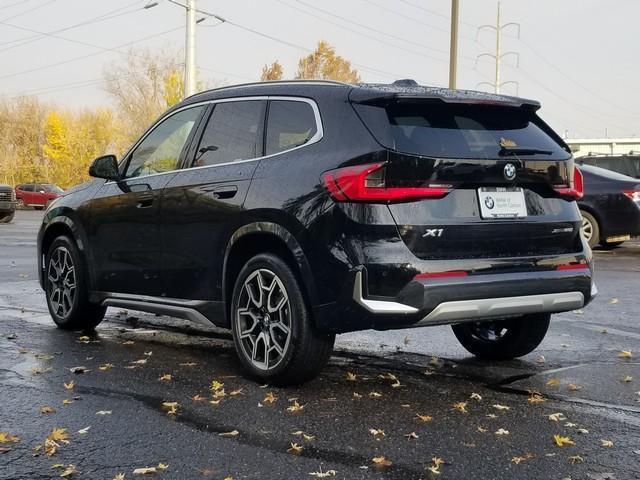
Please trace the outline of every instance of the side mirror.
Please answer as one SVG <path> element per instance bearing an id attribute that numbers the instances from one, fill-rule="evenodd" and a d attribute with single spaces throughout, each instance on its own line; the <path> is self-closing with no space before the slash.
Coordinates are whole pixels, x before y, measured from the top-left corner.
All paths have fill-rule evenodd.
<path id="1" fill-rule="evenodd" d="M 89 175 L 93 177 L 116 181 L 120 180 L 120 174 L 118 168 L 117 160 L 115 155 L 105 155 L 95 159 L 89 169 Z"/>

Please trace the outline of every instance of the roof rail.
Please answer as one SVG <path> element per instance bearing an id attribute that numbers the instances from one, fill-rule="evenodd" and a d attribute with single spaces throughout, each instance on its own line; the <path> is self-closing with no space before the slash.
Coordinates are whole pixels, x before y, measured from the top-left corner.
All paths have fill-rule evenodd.
<path id="1" fill-rule="evenodd" d="M 224 86 L 212 89 L 203 90 L 185 98 L 185 99 L 193 97 L 204 93 L 220 91 L 230 89 L 261 86 L 274 85 L 301 84 L 320 85 L 348 86 L 352 84 L 338 81 L 319 79 L 293 79 L 289 80 L 275 80 L 251 82 Z"/>

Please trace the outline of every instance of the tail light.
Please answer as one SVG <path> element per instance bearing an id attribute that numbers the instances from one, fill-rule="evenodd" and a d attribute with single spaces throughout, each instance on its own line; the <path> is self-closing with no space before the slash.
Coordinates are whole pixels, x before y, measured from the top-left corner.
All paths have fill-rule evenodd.
<path id="1" fill-rule="evenodd" d="M 636 202 L 640 202 L 640 191 L 639 189 L 636 189 L 632 190 L 623 190 L 622 193 L 632 200 Z"/>
<path id="2" fill-rule="evenodd" d="M 446 271 L 442 272 L 430 272 L 420 273 L 415 276 L 414 279 L 423 279 L 446 278 L 467 277 L 468 273 L 465 271 Z"/>
<path id="3" fill-rule="evenodd" d="M 451 191 L 451 185 L 433 184 L 414 186 L 392 186 L 387 184 L 385 176 L 386 170 L 386 162 L 345 167 L 325 172 L 322 176 L 322 181 L 334 200 L 342 202 L 390 203 L 411 201 L 429 198 L 441 198 Z"/>
<path id="4" fill-rule="evenodd" d="M 554 185 L 554 189 L 558 194 L 571 200 L 577 200 L 583 197 L 584 193 L 584 185 L 583 176 L 581 172 L 578 167 L 573 166 L 573 179 L 569 181 L 569 185 Z"/>
<path id="5" fill-rule="evenodd" d="M 574 262 L 576 263 L 561 264 L 556 267 L 557 272 L 558 271 L 577 270 L 582 270 L 589 269 L 589 268 L 588 264 L 581 262 Z"/>

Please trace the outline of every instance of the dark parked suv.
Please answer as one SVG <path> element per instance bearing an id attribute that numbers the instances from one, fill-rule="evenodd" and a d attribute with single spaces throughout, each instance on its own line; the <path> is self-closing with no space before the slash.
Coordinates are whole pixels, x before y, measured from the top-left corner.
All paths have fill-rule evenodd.
<path id="1" fill-rule="evenodd" d="M 15 199 L 15 195 L 13 189 L 8 185 L 0 184 L 0 223 L 8 223 L 12 221 L 14 217 L 15 213 L 15 208 L 16 204 Z"/>
<path id="2" fill-rule="evenodd" d="M 231 329 L 240 360 L 249 373 L 265 381 L 284 384 L 303 381 L 315 375 L 329 359 L 336 333 L 365 329 L 386 329 L 451 324 L 463 347 L 481 358 L 508 359 L 530 353 L 544 338 L 552 313 L 582 308 L 594 297 L 591 251 L 580 235 L 581 217 L 574 201 L 582 193 L 582 182 L 567 145 L 536 114 L 538 102 L 490 94 L 423 87 L 406 80 L 390 85 L 352 85 L 334 82 L 304 81 L 240 85 L 193 95 L 164 114 L 118 163 L 113 155 L 96 159 L 89 173 L 98 179 L 70 190 L 47 209 L 38 237 L 40 279 L 53 320 L 63 329 L 95 328 L 110 305 L 176 316 Z"/>

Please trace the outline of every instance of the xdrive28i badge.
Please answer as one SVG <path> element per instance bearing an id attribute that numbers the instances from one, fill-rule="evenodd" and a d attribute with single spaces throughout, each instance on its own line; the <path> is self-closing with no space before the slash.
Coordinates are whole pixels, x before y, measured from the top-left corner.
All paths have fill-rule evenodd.
<path id="1" fill-rule="evenodd" d="M 516 175 L 516 169 L 515 165 L 511 163 L 507 163 L 504 167 L 503 172 L 505 179 L 509 180 L 510 181 L 515 179 Z"/>

